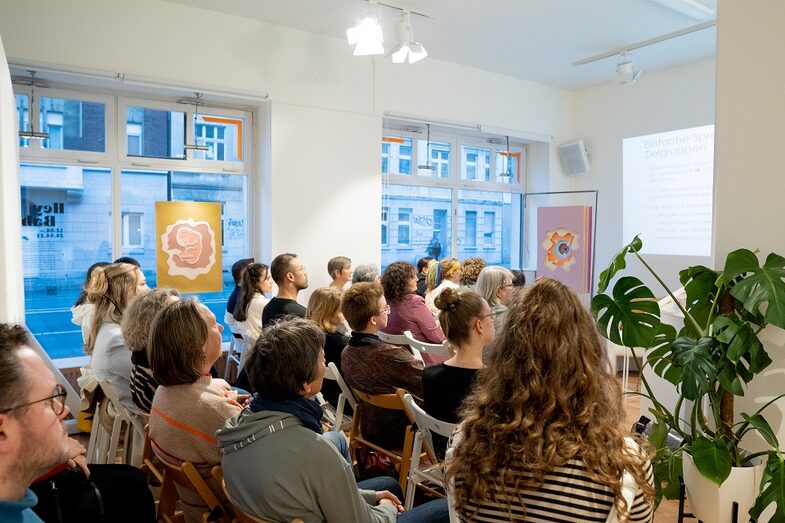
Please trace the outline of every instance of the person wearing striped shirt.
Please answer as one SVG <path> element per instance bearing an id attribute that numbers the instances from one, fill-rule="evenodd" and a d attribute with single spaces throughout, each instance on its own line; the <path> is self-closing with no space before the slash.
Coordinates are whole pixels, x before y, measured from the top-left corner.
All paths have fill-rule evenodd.
<path id="1" fill-rule="evenodd" d="M 478 372 L 476 384 L 461 412 L 462 423 L 448 455 L 448 493 L 452 521 L 501 522 L 651 522 L 653 515 L 652 469 L 649 458 L 651 450 L 645 441 L 626 436 L 621 428 L 624 418 L 619 385 L 610 373 L 607 357 L 592 319 L 572 290 L 554 279 L 542 278 L 514 298 L 509 306 L 508 317 L 486 367 Z"/>

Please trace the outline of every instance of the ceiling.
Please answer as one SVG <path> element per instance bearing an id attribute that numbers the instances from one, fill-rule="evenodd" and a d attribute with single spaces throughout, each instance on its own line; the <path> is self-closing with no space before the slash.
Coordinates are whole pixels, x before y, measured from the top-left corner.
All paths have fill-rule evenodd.
<path id="1" fill-rule="evenodd" d="M 416 40 L 421 42 L 433 58 L 570 89 L 579 89 L 606 82 L 615 71 L 616 57 L 607 58 L 587 65 L 573 66 L 573 62 L 601 53 L 618 49 L 716 18 L 716 0 L 379 0 L 431 14 L 433 18 L 411 17 Z M 361 0 L 168 0 L 174 3 L 212 10 L 344 39 L 346 29 L 356 23 L 368 9 L 367 1 Z M 635 69 L 656 70 L 714 56 L 716 49 L 716 29 L 713 27 L 630 52 Z M 399 14 L 398 10 L 379 5 L 372 8 L 380 14 L 387 52 L 396 44 L 393 26 Z M 427 59 L 419 63 L 400 67 L 427 67 Z M 690 6 L 707 7 L 710 12 L 705 14 Z M 352 53 L 348 44 L 345 52 Z"/>

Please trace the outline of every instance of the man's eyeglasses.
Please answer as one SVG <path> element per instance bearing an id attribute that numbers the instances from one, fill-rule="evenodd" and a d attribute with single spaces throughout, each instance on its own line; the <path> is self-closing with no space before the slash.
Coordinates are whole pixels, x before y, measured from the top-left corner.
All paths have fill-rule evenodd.
<path id="1" fill-rule="evenodd" d="M 58 416 L 62 415 L 65 409 L 65 401 L 67 394 L 65 387 L 59 384 L 55 388 L 55 394 L 51 396 L 30 402 L 18 405 L 8 408 L 0 410 L 0 414 L 4 414 L 14 410 L 26 407 L 42 402 L 49 402 L 50 405 L 54 413 Z"/>

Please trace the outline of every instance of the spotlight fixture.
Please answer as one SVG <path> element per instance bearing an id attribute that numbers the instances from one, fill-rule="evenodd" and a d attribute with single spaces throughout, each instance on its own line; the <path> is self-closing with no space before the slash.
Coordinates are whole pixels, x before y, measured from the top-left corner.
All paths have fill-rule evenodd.
<path id="1" fill-rule="evenodd" d="M 47 84 L 35 79 L 36 71 L 32 70 L 27 70 L 30 74 L 29 84 L 31 87 L 31 91 L 29 107 L 29 114 L 30 130 L 26 131 L 19 131 L 19 137 L 24 138 L 41 140 L 48 139 L 51 135 L 47 132 L 37 132 L 35 126 L 36 118 L 32 114 L 32 110 L 35 99 L 35 90 L 36 86 L 44 86 Z M 19 83 L 28 83 L 26 82 L 16 82 Z"/>
<path id="2" fill-rule="evenodd" d="M 430 133 L 430 124 L 426 124 L 427 131 L 426 152 L 426 163 L 418 165 L 418 169 L 423 170 L 427 170 L 434 171 L 437 169 L 431 164 L 430 159 L 431 150 Z"/>
<path id="3" fill-rule="evenodd" d="M 635 70 L 633 67 L 632 60 L 628 58 L 626 52 L 621 52 L 619 56 L 615 75 L 610 78 L 611 82 L 617 85 L 624 85 L 634 83 L 639 78 L 643 71 L 642 69 Z"/>
<path id="4" fill-rule="evenodd" d="M 395 27 L 397 37 L 399 44 L 392 50 L 391 55 L 393 63 L 404 63 L 408 58 L 408 63 L 412 64 L 423 59 L 429 55 L 421 43 L 415 41 L 411 24 L 411 12 L 407 10 L 403 10 Z"/>
<path id="5" fill-rule="evenodd" d="M 384 54 L 383 39 L 383 33 L 376 15 L 372 13 L 368 13 L 353 27 L 346 30 L 348 45 L 355 45 L 354 56 L 358 56 L 379 55 Z"/>

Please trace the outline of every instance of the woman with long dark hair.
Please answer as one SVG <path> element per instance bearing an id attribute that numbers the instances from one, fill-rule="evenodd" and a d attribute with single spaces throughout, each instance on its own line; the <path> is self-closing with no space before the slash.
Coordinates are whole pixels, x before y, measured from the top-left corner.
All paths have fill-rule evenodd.
<path id="1" fill-rule="evenodd" d="M 242 274 L 242 284 L 239 290 L 237 302 L 233 315 L 236 322 L 236 329 L 246 342 L 252 345 L 262 332 L 262 316 L 264 307 L 270 301 L 264 294 L 272 291 L 272 281 L 268 265 L 260 263 L 251 263 Z"/>
<path id="2" fill-rule="evenodd" d="M 475 387 L 464 403 L 461 428 L 447 473 L 450 482 L 451 520 L 514 521 L 536 522 L 557 520 L 568 522 L 605 521 L 615 509 L 618 521 L 651 521 L 653 510 L 652 469 L 642 440 L 633 440 L 620 428 L 624 419 L 619 385 L 610 373 L 606 354 L 592 319 L 571 290 L 556 280 L 543 278 L 515 297 L 509 307 L 507 320 L 492 353 L 487 367 L 479 372 Z"/>

